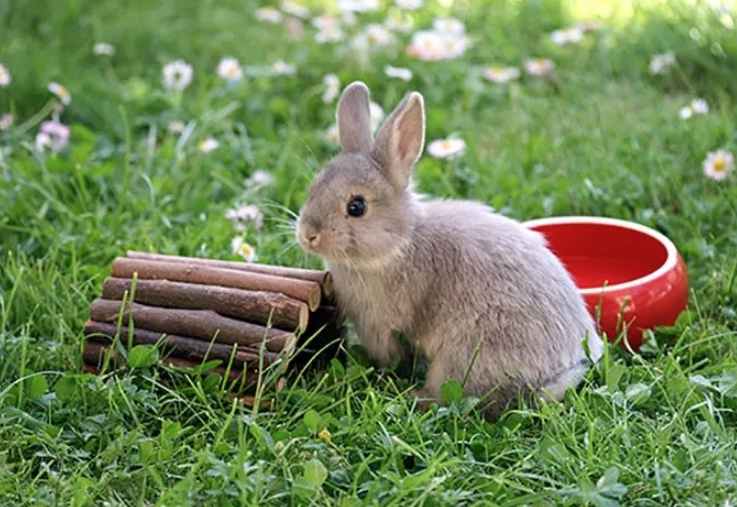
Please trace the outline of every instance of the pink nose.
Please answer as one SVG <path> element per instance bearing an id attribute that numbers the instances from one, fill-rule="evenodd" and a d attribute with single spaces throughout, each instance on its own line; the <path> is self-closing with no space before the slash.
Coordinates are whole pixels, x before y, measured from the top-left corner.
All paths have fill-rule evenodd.
<path id="1" fill-rule="evenodd" d="M 300 234 L 302 242 L 312 247 L 316 247 L 319 243 L 321 238 L 320 234 L 318 232 L 310 231 L 301 231 Z"/>

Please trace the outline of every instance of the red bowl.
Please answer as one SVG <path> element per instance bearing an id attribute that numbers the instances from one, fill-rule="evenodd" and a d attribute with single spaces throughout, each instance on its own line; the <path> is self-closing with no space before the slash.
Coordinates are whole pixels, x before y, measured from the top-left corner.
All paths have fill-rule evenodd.
<path id="1" fill-rule="evenodd" d="M 556 217 L 527 221 L 524 225 L 543 234 L 546 238 L 553 253 L 559 257 L 571 274 L 592 315 L 597 318 L 600 329 L 611 341 L 616 340 L 622 331 L 626 332 L 627 346 L 633 350 L 638 350 L 642 343 L 643 331 L 660 326 L 672 326 L 679 315 L 687 307 L 689 284 L 685 264 L 673 243 L 661 233 L 636 223 L 615 219 L 595 217 Z"/>

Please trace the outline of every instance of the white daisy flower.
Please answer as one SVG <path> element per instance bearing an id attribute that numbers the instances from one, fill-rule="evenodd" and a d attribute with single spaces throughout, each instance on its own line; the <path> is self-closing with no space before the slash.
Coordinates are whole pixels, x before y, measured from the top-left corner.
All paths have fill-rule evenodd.
<path id="1" fill-rule="evenodd" d="M 334 74 L 327 74 L 323 79 L 323 85 L 325 86 L 325 90 L 322 96 L 323 102 L 328 103 L 332 103 L 339 94 L 340 92 L 340 81 L 338 77 Z"/>
<path id="2" fill-rule="evenodd" d="M 691 118 L 693 115 L 693 110 L 690 106 L 686 106 L 680 109 L 678 114 L 680 119 L 685 120 Z"/>
<path id="3" fill-rule="evenodd" d="M 257 230 L 261 230 L 263 223 L 263 215 L 257 206 L 252 204 L 248 204 L 239 206 L 226 212 L 226 219 L 244 224 L 252 223 L 254 228 Z"/>
<path id="4" fill-rule="evenodd" d="M 277 60 L 279 61 L 274 62 L 271 67 L 271 71 L 272 75 L 291 75 L 296 74 L 296 68 L 293 64 L 288 64 L 281 60 Z"/>
<path id="5" fill-rule="evenodd" d="M 733 154 L 729 151 L 720 149 L 716 151 L 708 153 L 706 159 L 703 161 L 702 165 L 705 176 L 716 181 L 721 181 L 725 179 L 734 171 L 735 167 Z"/>
<path id="6" fill-rule="evenodd" d="M 563 45 L 578 42 L 582 40 L 583 36 L 583 29 L 576 27 L 571 28 L 563 29 L 553 31 L 550 35 L 552 42 L 558 45 Z"/>
<path id="7" fill-rule="evenodd" d="M 237 254 L 244 258 L 248 262 L 254 262 L 257 258 L 256 252 L 254 247 L 245 242 L 244 238 L 240 236 L 232 238 L 231 245 L 231 250 L 233 254 Z"/>
<path id="8" fill-rule="evenodd" d="M 698 115 L 703 115 L 708 113 L 709 109 L 708 105 L 704 99 L 698 98 L 694 98 L 691 102 L 690 106 L 694 113 Z"/>
<path id="9" fill-rule="evenodd" d="M 387 65 L 384 70 L 386 75 L 391 78 L 396 78 L 405 81 L 410 81 L 412 78 L 412 73 L 410 69 L 394 67 L 390 65 Z"/>
<path id="10" fill-rule="evenodd" d="M 337 8 L 341 11 L 346 12 L 365 12 L 376 11 L 378 8 L 378 0 L 338 0 L 337 4 Z"/>
<path id="11" fill-rule="evenodd" d="M 444 58 L 445 52 L 444 39 L 437 32 L 427 31 L 419 31 L 414 33 L 410 44 L 407 49 L 408 54 L 421 60 L 430 61 L 437 61 Z"/>
<path id="12" fill-rule="evenodd" d="M 103 42 L 99 42 L 93 45 L 93 52 L 95 55 L 106 56 L 110 56 L 110 57 L 114 56 L 116 51 L 115 47 L 108 43 Z"/>
<path id="13" fill-rule="evenodd" d="M 394 37 L 387 28 L 380 24 L 369 24 L 366 28 L 365 33 L 370 47 L 380 47 L 388 45 L 394 42 Z"/>
<path id="14" fill-rule="evenodd" d="M 216 140 L 212 138 L 208 138 L 203 140 L 199 142 L 197 146 L 198 150 L 204 153 L 208 153 L 213 151 L 219 147 L 220 143 Z"/>
<path id="15" fill-rule="evenodd" d="M 10 73 L 6 67 L 1 63 L 0 64 L 0 86 L 3 87 L 10 85 L 12 78 Z"/>
<path id="16" fill-rule="evenodd" d="M 164 85 L 167 90 L 176 91 L 183 91 L 191 83 L 193 76 L 193 67 L 181 59 L 165 64 L 162 70 L 163 74 Z"/>
<path id="17" fill-rule="evenodd" d="M 67 88 L 55 82 L 48 83 L 48 90 L 59 98 L 59 99 L 64 106 L 68 106 L 72 99 L 71 95 Z"/>
<path id="18" fill-rule="evenodd" d="M 237 59 L 231 57 L 227 57 L 220 60 L 217 69 L 217 73 L 219 76 L 227 81 L 233 82 L 240 81 L 243 75 L 242 69 Z"/>
<path id="19" fill-rule="evenodd" d="M 305 19 L 310 17 L 310 10 L 306 7 L 300 4 L 294 2 L 288 1 L 283 1 L 280 6 L 283 12 L 299 18 Z"/>
<path id="20" fill-rule="evenodd" d="M 245 180 L 244 185 L 248 188 L 252 188 L 256 186 L 263 186 L 270 185 L 273 181 L 273 177 L 271 173 L 265 170 L 259 169 L 254 172 L 249 178 Z"/>
<path id="21" fill-rule="evenodd" d="M 443 42 L 444 52 L 443 59 L 453 59 L 459 57 L 467 50 L 470 45 L 470 39 L 464 36 L 456 37 L 458 36 L 446 37 Z"/>
<path id="22" fill-rule="evenodd" d="M 514 67 L 489 67 L 484 72 L 484 77 L 493 83 L 502 84 L 520 78 L 520 72 L 518 68 Z"/>
<path id="23" fill-rule="evenodd" d="M 281 22 L 282 18 L 282 13 L 273 7 L 267 6 L 268 7 L 259 8 L 253 13 L 257 20 L 264 22 L 277 23 Z"/>
<path id="24" fill-rule="evenodd" d="M 57 152 L 61 150 L 68 144 L 70 133 L 69 127 L 57 121 L 46 121 L 41 124 L 40 130 L 36 137 L 35 142 L 36 149 L 40 152 L 45 152 L 47 147 L 53 151 Z"/>
<path id="25" fill-rule="evenodd" d="M 553 61 L 549 59 L 529 59 L 524 62 L 525 71 L 532 75 L 539 76 L 544 76 L 552 73 L 555 68 L 555 65 Z"/>
<path id="26" fill-rule="evenodd" d="M 294 40 L 301 40 L 305 34 L 305 30 L 304 23 L 300 20 L 296 18 L 287 18 L 284 23 L 284 25 L 290 38 Z"/>
<path id="27" fill-rule="evenodd" d="M 649 65 L 649 70 L 651 74 L 655 75 L 659 74 L 663 74 L 668 68 L 675 64 L 675 55 L 671 51 L 662 54 L 658 54 L 653 56 Z"/>
<path id="28" fill-rule="evenodd" d="M 337 124 L 334 124 L 321 134 L 323 138 L 328 144 L 334 145 L 338 145 L 340 141 L 338 128 Z"/>
<path id="29" fill-rule="evenodd" d="M 339 28 L 329 28 L 331 29 L 321 30 L 315 34 L 315 40 L 318 44 L 333 43 L 342 41 L 344 38 L 344 32 Z"/>
<path id="30" fill-rule="evenodd" d="M 381 106 L 371 100 L 369 104 L 370 112 L 370 119 L 372 131 L 376 131 L 376 130 L 384 118 L 385 114 Z"/>
<path id="31" fill-rule="evenodd" d="M 407 10 L 415 10 L 421 8 L 425 0 L 395 0 L 395 3 L 399 8 Z"/>
<path id="32" fill-rule="evenodd" d="M 466 147 L 466 143 L 462 139 L 454 138 L 448 138 L 450 139 L 436 140 L 428 144 L 427 150 L 430 155 L 435 158 L 446 159 L 451 158 L 462 153 Z"/>
<path id="33" fill-rule="evenodd" d="M 339 19 L 334 16 L 326 15 L 322 15 L 314 18 L 309 22 L 319 31 L 325 30 L 340 29 L 340 23 Z"/>
<path id="34" fill-rule="evenodd" d="M 178 121 L 171 121 L 168 125 L 167 127 L 170 132 L 175 133 L 182 133 L 184 130 L 186 126 L 184 122 Z"/>
<path id="35" fill-rule="evenodd" d="M 452 35 L 457 36 L 465 34 L 465 26 L 461 21 L 455 18 L 436 18 L 433 23 L 433 27 L 436 32 L 445 35 Z"/>
<path id="36" fill-rule="evenodd" d="M 13 125 L 14 121 L 14 117 L 12 113 L 5 113 L 0 116 L 0 131 L 6 131 L 10 129 Z"/>

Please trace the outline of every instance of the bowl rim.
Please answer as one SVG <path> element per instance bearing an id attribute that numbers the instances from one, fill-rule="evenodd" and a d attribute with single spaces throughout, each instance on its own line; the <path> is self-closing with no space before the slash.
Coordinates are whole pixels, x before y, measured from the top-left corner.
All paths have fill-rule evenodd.
<path id="1" fill-rule="evenodd" d="M 630 289 L 642 286 L 664 275 L 676 267 L 678 260 L 678 252 L 673 242 L 660 232 L 635 222 L 614 218 L 590 216 L 561 216 L 528 220 L 522 223 L 526 227 L 531 228 L 548 225 L 575 224 L 590 224 L 620 227 L 632 230 L 651 237 L 662 244 L 665 248 L 667 254 L 666 259 L 660 267 L 645 276 L 628 281 L 613 285 L 578 289 L 582 295 L 600 294 Z"/>

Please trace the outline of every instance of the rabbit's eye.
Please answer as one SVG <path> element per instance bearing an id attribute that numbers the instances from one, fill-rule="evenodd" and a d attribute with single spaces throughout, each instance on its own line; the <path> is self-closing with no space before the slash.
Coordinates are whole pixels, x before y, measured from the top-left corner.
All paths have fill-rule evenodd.
<path id="1" fill-rule="evenodd" d="M 355 196 L 350 198 L 347 205 L 347 211 L 350 216 L 355 217 L 359 217 L 365 214 L 367 206 L 365 201 L 363 197 L 359 196 Z"/>

